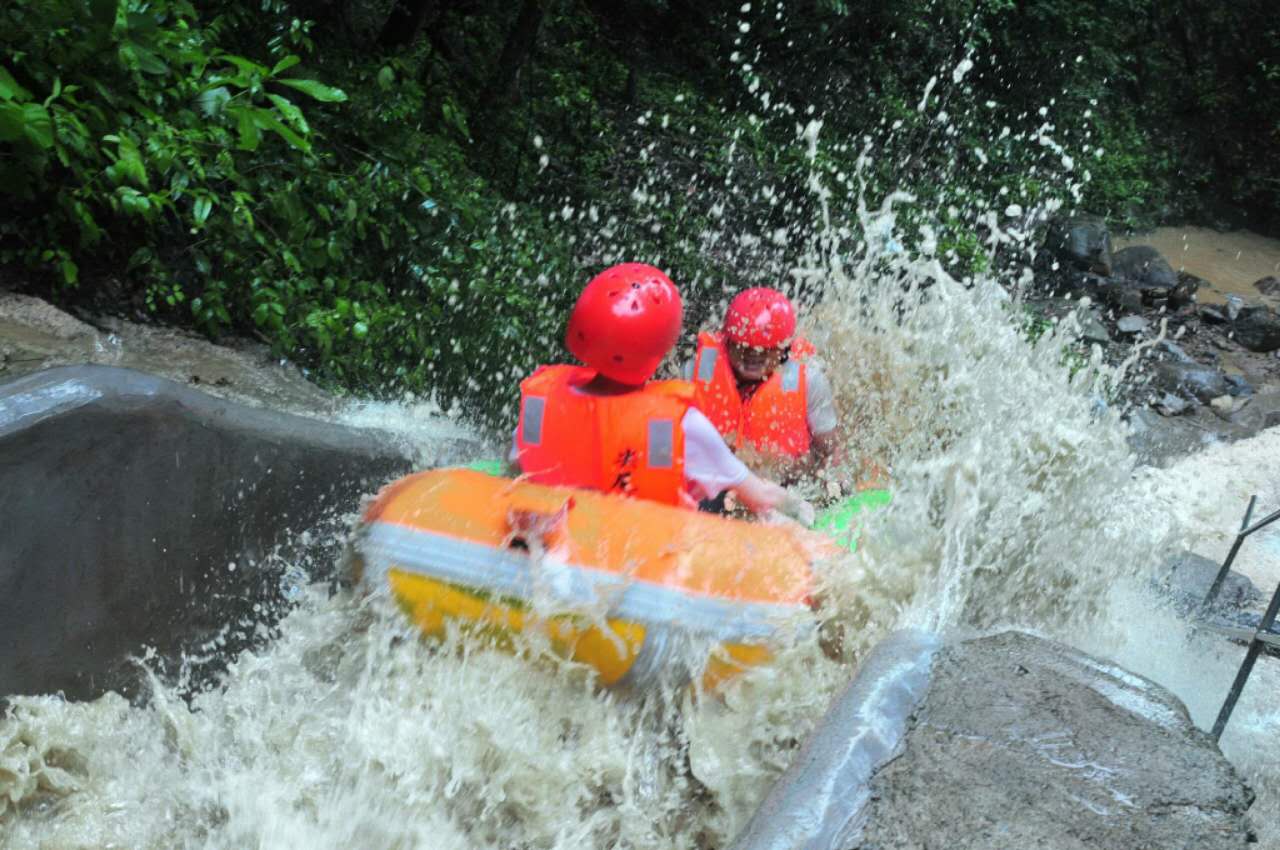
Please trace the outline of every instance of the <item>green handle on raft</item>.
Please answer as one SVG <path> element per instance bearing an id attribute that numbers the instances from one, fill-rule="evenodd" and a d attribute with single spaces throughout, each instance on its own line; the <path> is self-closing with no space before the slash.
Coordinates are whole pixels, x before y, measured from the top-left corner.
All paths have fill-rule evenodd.
<path id="1" fill-rule="evenodd" d="M 857 493 L 850 497 L 823 510 L 817 517 L 812 527 L 816 531 L 825 533 L 839 541 L 851 551 L 856 549 L 856 536 L 848 534 L 856 518 L 865 511 L 882 508 L 890 504 L 892 499 L 890 491 L 881 489 L 869 489 Z M 486 458 L 469 462 L 464 468 L 496 476 L 503 476 L 507 471 L 507 465 L 502 459 Z"/>
<path id="2" fill-rule="evenodd" d="M 881 509 L 889 505 L 892 500 L 891 491 L 883 489 L 869 489 L 857 493 L 845 500 L 829 507 L 820 513 L 812 526 L 813 530 L 827 534 L 851 552 L 856 550 L 857 535 L 850 532 L 857 517 L 865 511 Z"/>
<path id="3" fill-rule="evenodd" d="M 480 459 L 467 463 L 464 468 L 499 477 L 503 476 L 507 470 L 507 465 L 503 460 L 490 458 L 488 459 Z"/>

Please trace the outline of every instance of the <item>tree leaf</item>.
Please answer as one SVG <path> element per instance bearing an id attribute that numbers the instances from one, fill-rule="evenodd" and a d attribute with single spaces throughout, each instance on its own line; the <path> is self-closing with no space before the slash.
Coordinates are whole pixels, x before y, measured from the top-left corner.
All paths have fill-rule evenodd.
<path id="1" fill-rule="evenodd" d="M 54 142 L 52 119 L 47 110 L 40 104 L 29 103 L 22 106 L 23 133 L 31 142 L 44 149 L 52 148 Z"/>
<path id="2" fill-rule="evenodd" d="M 68 256 L 61 259 L 60 265 L 64 280 L 67 285 L 75 285 L 78 280 L 78 267 Z"/>
<path id="3" fill-rule="evenodd" d="M 136 12 L 128 12 L 126 15 L 126 23 L 130 32 L 144 35 L 154 32 L 159 28 L 159 24 L 155 16 Z"/>
<path id="4" fill-rule="evenodd" d="M 131 41 L 129 45 L 140 69 L 145 73 L 156 75 L 167 74 L 169 70 L 168 66 L 154 53 L 149 49 Z"/>
<path id="5" fill-rule="evenodd" d="M 291 101 L 281 96 L 273 94 L 268 94 L 269 99 L 284 117 L 288 121 L 302 134 L 309 134 L 309 127 L 301 110 Z"/>
<path id="6" fill-rule="evenodd" d="M 306 79 L 279 79 L 275 82 L 298 90 L 321 102 L 343 102 L 347 100 L 347 95 L 340 89 L 326 85 L 314 80 Z"/>
<path id="7" fill-rule="evenodd" d="M 292 146 L 305 152 L 310 152 L 310 146 L 308 142 L 276 118 L 273 114 L 266 110 L 254 107 L 252 109 L 254 123 L 260 128 L 273 131 L 284 139 Z"/>
<path id="8" fill-rule="evenodd" d="M 242 57 L 230 54 L 223 54 L 220 58 L 233 65 L 243 73 L 255 75 L 262 77 L 268 75 L 267 68 Z"/>
<path id="9" fill-rule="evenodd" d="M 234 115 L 237 121 L 237 129 L 239 136 L 238 149 L 250 151 L 256 150 L 259 145 L 261 138 L 260 130 L 250 109 L 246 107 L 237 107 L 228 111 Z"/>
<path id="10" fill-rule="evenodd" d="M 10 103 L 0 103 L 0 141 L 7 142 L 14 142 L 23 136 L 25 121 L 25 115 L 21 105 Z"/>
<path id="11" fill-rule="evenodd" d="M 118 141 L 118 170 L 143 187 L 149 187 L 149 181 L 145 166 L 139 150 L 136 144 L 129 136 L 121 135 Z"/>
<path id="12" fill-rule="evenodd" d="M 393 70 L 390 66 L 383 66 L 378 73 L 377 77 L 377 81 L 380 87 L 385 90 L 389 90 L 393 87 L 395 80 L 395 74 Z"/>
<path id="13" fill-rule="evenodd" d="M 289 55 L 280 60 L 271 70 L 270 75 L 275 76 L 290 68 L 299 64 L 301 60 L 297 55 Z"/>
<path id="14" fill-rule="evenodd" d="M 195 224 L 199 226 L 204 224 L 211 212 L 213 205 L 212 199 L 206 197 L 201 197 L 196 199 L 193 209 L 193 216 Z"/>
<path id="15" fill-rule="evenodd" d="M 18 83 L 4 66 L 0 65 L 0 100 L 8 101 L 13 100 L 26 101 L 32 99 L 32 94 Z"/>

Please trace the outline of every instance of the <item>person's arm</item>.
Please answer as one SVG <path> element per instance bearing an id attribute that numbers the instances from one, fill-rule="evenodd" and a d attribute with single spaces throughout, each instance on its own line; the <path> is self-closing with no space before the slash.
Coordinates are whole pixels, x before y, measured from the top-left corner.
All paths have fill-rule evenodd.
<path id="1" fill-rule="evenodd" d="M 813 473 L 825 467 L 836 467 L 844 464 L 844 433 L 840 427 L 831 384 L 819 362 L 810 360 L 806 368 L 806 392 L 807 422 L 811 436 L 811 446 L 806 460 L 807 472 Z"/>
<path id="2" fill-rule="evenodd" d="M 739 500 L 754 513 L 764 516 L 774 512 L 779 512 L 792 518 L 806 526 L 811 526 L 816 518 L 816 512 L 813 506 L 803 499 L 791 493 L 779 485 L 748 472 L 747 477 L 734 487 L 729 488 Z"/>
<path id="3" fill-rule="evenodd" d="M 737 499 L 755 514 L 763 515 L 778 512 L 786 514 L 808 525 L 812 523 L 815 512 L 811 505 L 777 485 L 754 474 L 734 455 L 710 421 L 697 408 L 690 408 L 683 420 L 685 436 L 685 475 L 695 486 L 695 495 L 699 498 L 714 498 L 726 490 L 733 492 Z"/>

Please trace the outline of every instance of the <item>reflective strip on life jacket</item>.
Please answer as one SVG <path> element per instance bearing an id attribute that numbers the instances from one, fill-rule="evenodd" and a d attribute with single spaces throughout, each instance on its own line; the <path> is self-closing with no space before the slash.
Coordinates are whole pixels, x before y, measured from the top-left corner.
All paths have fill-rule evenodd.
<path id="1" fill-rule="evenodd" d="M 807 387 L 805 361 L 814 353 L 813 345 L 798 337 L 792 344 L 789 358 L 744 402 L 720 335 L 704 332 L 699 335 L 695 366 L 696 406 L 708 417 L 730 444 L 737 448 L 745 442 L 764 454 L 800 457 L 808 453 L 811 443 L 807 414 Z"/>
<path id="2" fill-rule="evenodd" d="M 522 410 L 520 419 L 521 433 L 521 441 L 533 446 L 540 445 L 541 441 L 543 418 L 545 407 L 545 397 L 526 396 L 522 402 Z"/>
<path id="3" fill-rule="evenodd" d="M 683 381 L 655 382 L 634 392 L 608 396 L 587 394 L 578 389 L 596 377 L 594 370 L 571 366 L 542 367 L 522 383 L 521 419 L 517 432 L 518 460 L 524 472 L 536 483 L 578 487 L 625 494 L 670 504 L 682 505 L 684 486 L 684 437 L 681 421 L 693 399 L 693 388 Z"/>

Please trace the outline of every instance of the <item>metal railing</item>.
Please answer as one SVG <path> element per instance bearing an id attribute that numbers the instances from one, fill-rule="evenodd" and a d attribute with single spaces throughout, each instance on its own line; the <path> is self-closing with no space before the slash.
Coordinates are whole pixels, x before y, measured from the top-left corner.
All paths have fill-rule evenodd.
<path id="1" fill-rule="evenodd" d="M 1256 629 L 1249 635 L 1247 631 L 1243 636 L 1248 638 L 1248 649 L 1212 729 L 1211 734 L 1215 741 L 1219 740 L 1232 714 L 1260 654 L 1267 647 L 1280 648 L 1280 635 L 1272 630 L 1280 607 L 1280 585 L 1278 583 L 1268 606 Z M 1234 561 L 1245 539 L 1280 518 L 1280 509 L 1253 524 L 1249 524 L 1258 498 L 1255 494 L 1251 498 L 1238 534 L 1226 558 L 1209 589 L 1201 605 L 1202 614 L 1206 614 L 1218 595 Z"/>

